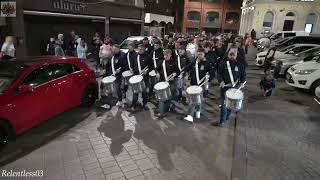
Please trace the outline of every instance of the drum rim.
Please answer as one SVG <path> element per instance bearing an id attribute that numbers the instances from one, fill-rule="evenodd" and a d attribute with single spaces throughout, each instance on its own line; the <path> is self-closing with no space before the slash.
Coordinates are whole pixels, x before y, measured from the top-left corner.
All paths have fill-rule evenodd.
<path id="1" fill-rule="evenodd" d="M 105 83 L 112 82 L 116 80 L 116 77 L 112 76 L 106 76 L 108 77 L 104 77 L 101 81 L 101 82 Z M 113 81 L 108 81 L 106 82 L 106 80 L 111 80 Z"/>
<path id="2" fill-rule="evenodd" d="M 131 77 L 130 76 L 129 83 L 133 84 L 138 83 L 143 81 L 143 76 L 139 75 L 135 75 Z M 140 80 L 141 79 L 142 80 L 138 81 L 132 82 L 132 79 L 137 79 L 138 76 Z"/>
<path id="3" fill-rule="evenodd" d="M 157 90 L 161 90 L 166 89 L 171 86 L 170 85 L 168 82 L 164 81 L 160 82 L 159 82 L 154 85 L 154 89 Z M 159 89 L 160 88 L 156 88 L 158 84 L 159 85 L 160 84 L 166 84 L 167 86 L 167 87 Z"/>
<path id="4" fill-rule="evenodd" d="M 228 89 L 226 92 L 226 98 L 236 100 L 242 100 L 244 98 L 244 94 L 243 91 L 239 90 L 235 88 L 230 88 L 232 89 Z M 238 98 L 234 98 L 227 95 L 230 93 L 233 93 L 230 91 L 238 91 L 237 94 L 237 96 L 239 92 L 241 95 L 240 96 L 242 97 Z"/>
<path id="5" fill-rule="evenodd" d="M 197 95 L 202 93 L 203 91 L 203 90 L 200 86 L 192 85 L 194 86 L 189 86 L 186 90 L 187 94 L 193 95 Z M 193 92 L 191 93 L 187 90 L 191 88 L 195 88 L 195 87 L 199 89 L 201 91 L 197 92 Z"/>
<path id="6" fill-rule="evenodd" d="M 127 78 L 128 76 L 132 76 L 133 74 L 130 70 L 124 71 L 122 74 L 124 76 L 126 75 Z M 127 73 L 127 74 L 126 74 Z"/>

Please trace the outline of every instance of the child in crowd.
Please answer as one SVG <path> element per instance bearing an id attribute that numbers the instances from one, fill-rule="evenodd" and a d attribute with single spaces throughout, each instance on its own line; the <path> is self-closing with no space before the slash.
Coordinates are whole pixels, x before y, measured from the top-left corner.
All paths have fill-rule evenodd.
<path id="1" fill-rule="evenodd" d="M 275 88 L 275 79 L 270 70 L 267 70 L 262 78 L 261 82 L 260 80 L 260 85 L 261 89 L 265 90 L 264 91 L 264 96 L 266 97 L 270 97 L 274 88 Z"/>

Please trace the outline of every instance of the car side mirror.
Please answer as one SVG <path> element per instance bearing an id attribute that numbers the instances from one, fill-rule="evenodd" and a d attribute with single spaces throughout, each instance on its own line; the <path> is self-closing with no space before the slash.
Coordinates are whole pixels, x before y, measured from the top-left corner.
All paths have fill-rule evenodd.
<path id="1" fill-rule="evenodd" d="M 30 85 L 23 85 L 19 86 L 18 90 L 19 94 L 32 92 L 33 91 L 33 87 Z"/>
<path id="2" fill-rule="evenodd" d="M 287 52 L 290 54 L 294 54 L 294 51 L 290 50 L 292 51 Z"/>
<path id="3" fill-rule="evenodd" d="M 320 59 L 317 55 L 316 57 L 313 57 L 312 60 L 315 61 L 319 60 Z"/>

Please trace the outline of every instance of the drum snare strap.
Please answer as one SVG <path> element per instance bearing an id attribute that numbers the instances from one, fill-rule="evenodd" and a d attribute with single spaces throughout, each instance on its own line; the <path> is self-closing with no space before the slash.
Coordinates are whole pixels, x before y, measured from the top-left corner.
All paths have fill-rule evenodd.
<path id="1" fill-rule="evenodd" d="M 181 66 L 181 62 L 180 55 L 177 55 L 178 63 L 178 67 L 180 71 L 182 70 Z"/>
<path id="2" fill-rule="evenodd" d="M 230 63 L 231 62 L 227 61 L 227 66 L 229 74 L 230 79 L 232 84 L 233 87 L 235 84 L 232 71 L 231 68 Z"/>
<path id="3" fill-rule="evenodd" d="M 164 74 L 165 80 L 168 81 L 168 79 L 166 69 L 165 60 L 163 60 L 162 66 Z"/>
<path id="4" fill-rule="evenodd" d="M 197 83 L 199 86 L 200 81 L 199 74 L 198 62 L 196 59 L 196 66 L 195 64 L 196 73 L 196 77 Z"/>
<path id="5" fill-rule="evenodd" d="M 156 58 L 155 54 L 155 50 L 153 53 L 153 58 L 154 68 L 157 68 Z"/>
<path id="6" fill-rule="evenodd" d="M 130 71 L 131 69 L 130 56 L 129 54 L 131 53 L 129 51 L 127 55 L 127 60 Z"/>
<path id="7" fill-rule="evenodd" d="M 140 55 L 137 56 L 137 60 L 138 66 L 139 74 L 141 74 L 141 70 L 140 59 Z"/>
<path id="8" fill-rule="evenodd" d="M 114 59 L 114 55 L 111 60 L 112 74 L 115 74 Z"/>

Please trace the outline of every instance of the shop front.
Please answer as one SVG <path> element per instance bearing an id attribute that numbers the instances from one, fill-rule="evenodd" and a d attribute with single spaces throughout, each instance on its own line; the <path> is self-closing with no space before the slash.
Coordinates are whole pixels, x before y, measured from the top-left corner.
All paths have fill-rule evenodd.
<path id="1" fill-rule="evenodd" d="M 144 10 L 140 7 L 137 7 L 133 4 L 125 5 L 116 3 L 106 2 L 88 1 L 85 3 L 79 0 L 75 1 L 59 0 L 17 0 L 17 16 L 13 23 L 13 34 L 24 42 L 21 46 L 21 51 L 17 52 L 17 56 L 34 55 L 38 55 L 42 54 L 50 37 L 57 37 L 58 34 L 63 34 L 67 40 L 72 29 L 80 36 L 86 40 L 89 46 L 89 50 L 91 47 L 91 41 L 95 32 L 99 32 L 102 37 L 107 33 L 112 38 L 119 42 L 127 36 L 131 34 L 140 35 L 142 30 L 143 24 L 142 15 Z"/>

